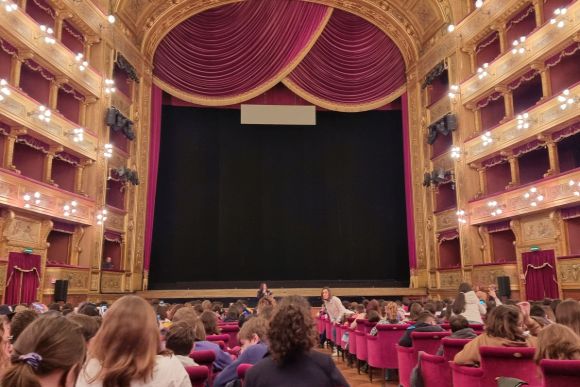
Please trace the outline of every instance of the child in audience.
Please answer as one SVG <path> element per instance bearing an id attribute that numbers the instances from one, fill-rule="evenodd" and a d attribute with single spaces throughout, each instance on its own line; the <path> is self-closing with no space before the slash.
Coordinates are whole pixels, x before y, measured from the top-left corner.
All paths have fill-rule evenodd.
<path id="1" fill-rule="evenodd" d="M 27 326 L 13 345 L 13 351 L 11 357 L 11 365 L 4 374 L 0 383 L 3 386 L 31 387 L 36 386 L 50 386 L 73 387 L 79 371 L 85 357 L 85 343 L 79 326 L 61 316 L 59 317 L 47 317 L 38 319 Z"/>
<path id="2" fill-rule="evenodd" d="M 11 342 L 14 343 L 27 326 L 31 324 L 34 321 L 40 317 L 35 311 L 27 309 L 17 313 L 13 316 L 10 322 L 10 330 Z"/>
<path id="3" fill-rule="evenodd" d="M 195 329 L 185 321 L 175 323 L 168 329 L 165 340 L 165 348 L 172 351 L 183 366 L 195 366 L 197 365 L 193 359 L 189 357 L 190 352 L 192 351 L 195 339 Z"/>
<path id="4" fill-rule="evenodd" d="M 487 310 L 485 302 L 481 301 L 473 290 L 470 284 L 466 283 L 461 283 L 459 287 L 459 292 L 454 301 L 452 307 L 453 314 L 458 315 L 462 315 L 467 319 L 469 323 L 476 324 L 482 324 L 483 322 L 482 316 L 486 315 Z M 494 297 L 495 299 L 495 292 Z"/>
<path id="5" fill-rule="evenodd" d="M 204 326 L 205 331 L 207 336 L 208 335 L 216 335 L 220 334 L 220 330 L 218 327 L 218 322 L 217 318 L 213 312 L 209 310 L 205 310 L 200 316 L 200 318 Z"/>
<path id="6" fill-rule="evenodd" d="M 573 330 L 576 334 L 580 336 L 580 303 L 575 300 L 570 299 L 560 302 L 556 309 L 556 321 L 560 324 L 566 325 Z"/>
<path id="7" fill-rule="evenodd" d="M 423 312 L 423 308 L 421 304 L 417 303 L 412 303 L 409 309 L 409 316 L 408 321 L 411 321 L 416 322 L 419 315 Z"/>
<path id="8" fill-rule="evenodd" d="M 99 317 L 93 317 L 85 315 L 75 313 L 71 313 L 66 316 L 68 320 L 73 322 L 77 324 L 81 327 L 81 331 L 86 342 L 88 344 L 91 339 L 95 336 L 100 326 Z"/>
<path id="9" fill-rule="evenodd" d="M 546 326 L 551 324 L 551 320 L 550 322 L 547 317 L 546 310 L 540 305 L 536 304 L 531 306 L 530 313 L 530 317 L 538 323 L 542 328 Z"/>
<path id="10" fill-rule="evenodd" d="M 580 360 L 580 338 L 569 327 L 559 324 L 550 324 L 540 331 L 537 338 L 537 348 L 534 360 L 538 363 L 543 359 L 568 360 Z"/>
<path id="11" fill-rule="evenodd" d="M 257 363 L 247 372 L 244 387 L 292 387 L 296 386 L 305 387 L 349 387 L 348 383 L 336 367 L 333 360 L 325 354 L 311 350 L 316 342 L 316 330 L 307 302 L 302 296 L 288 296 L 281 301 L 270 323 L 270 328 L 268 333 L 269 347 L 269 355 Z"/>
<path id="12" fill-rule="evenodd" d="M 525 334 L 524 331 L 524 315 L 520 309 L 516 306 L 510 305 L 500 305 L 493 309 L 486 322 L 486 331 L 465 345 L 464 349 L 456 355 L 454 361 L 459 364 L 478 364 L 480 360 L 479 348 L 482 346 L 507 347 L 536 347 L 536 338 Z"/>
<path id="13" fill-rule="evenodd" d="M 202 322 L 198 319 L 193 326 L 195 330 L 195 342 L 193 348 L 194 351 L 210 350 L 215 353 L 216 359 L 213 364 L 214 370 L 218 371 L 222 370 L 233 362 L 231 356 L 227 353 L 221 350 L 220 346 L 216 343 L 212 342 L 206 340 L 206 335 L 204 327 Z"/>
<path id="14" fill-rule="evenodd" d="M 405 347 L 412 347 L 411 332 L 441 332 L 445 331 L 442 327 L 436 324 L 436 319 L 431 313 L 424 311 L 419 314 L 416 320 L 416 323 L 408 328 L 407 329 L 399 341 L 399 345 Z"/>
<path id="15" fill-rule="evenodd" d="M 452 316 L 449 321 L 452 333 L 448 338 L 457 339 L 473 339 L 477 337 L 477 335 L 473 329 L 469 325 L 467 320 L 464 316 L 458 315 L 456 316 Z M 442 356 L 444 352 L 444 348 L 442 344 L 438 351 L 437 355 Z"/>
<path id="16" fill-rule="evenodd" d="M 381 317 L 378 312 L 374 310 L 370 310 L 367 314 L 367 321 L 370 323 L 377 323 L 380 321 Z"/>
<path id="17" fill-rule="evenodd" d="M 115 302 L 104 316 L 101 328 L 94 337 L 88 352 L 88 359 L 80 373 L 77 382 L 77 387 L 94 386 L 150 386 L 160 387 L 164 386 L 181 387 L 192 386 L 188 375 L 178 359 L 170 354 L 160 354 L 161 347 L 159 327 L 154 310 L 144 299 L 133 295 L 122 297 Z"/>
<path id="18" fill-rule="evenodd" d="M 385 313 L 384 318 L 377 322 L 377 324 L 370 330 L 370 335 L 377 336 L 377 329 L 376 325 L 397 324 L 401 324 L 400 316 L 398 312 L 398 305 L 394 302 L 387 302 L 384 309 Z"/>

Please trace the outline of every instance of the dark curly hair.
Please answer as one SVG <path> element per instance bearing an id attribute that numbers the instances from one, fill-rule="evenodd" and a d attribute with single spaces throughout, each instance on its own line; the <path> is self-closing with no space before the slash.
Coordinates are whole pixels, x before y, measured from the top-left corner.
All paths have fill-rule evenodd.
<path id="1" fill-rule="evenodd" d="M 309 305 L 305 298 L 294 295 L 285 297 L 279 304 L 270 323 L 270 327 L 268 335 L 269 343 L 269 348 L 272 358 L 279 363 L 283 363 L 292 359 L 310 350 L 315 344 L 317 334 L 315 328 L 314 321 L 310 313 Z"/>

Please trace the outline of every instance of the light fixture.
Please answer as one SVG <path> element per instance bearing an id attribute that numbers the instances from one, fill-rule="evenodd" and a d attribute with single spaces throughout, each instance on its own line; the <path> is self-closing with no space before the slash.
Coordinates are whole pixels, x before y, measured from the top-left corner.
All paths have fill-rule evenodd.
<path id="1" fill-rule="evenodd" d="M 107 17 L 107 20 L 110 24 L 114 24 L 116 20 L 116 18 L 113 14 L 109 14 Z"/>
<path id="2" fill-rule="evenodd" d="M 544 200 L 544 196 L 540 193 L 536 187 L 532 187 L 524 194 L 524 198 L 530 202 L 530 206 L 535 207 L 537 207 L 538 204 Z"/>
<path id="3" fill-rule="evenodd" d="M 491 133 L 488 131 L 481 136 L 482 143 L 483 141 L 483 146 L 487 146 L 494 142 L 492 136 L 491 138 Z"/>
<path id="4" fill-rule="evenodd" d="M 110 79 L 105 79 L 105 88 L 104 90 L 106 94 L 111 94 L 115 92 L 116 91 L 115 82 L 114 80 Z"/>
<path id="5" fill-rule="evenodd" d="M 528 129 L 531 125 L 529 115 L 527 112 L 522 114 L 517 115 L 516 120 L 517 126 L 515 127 L 519 130 L 523 130 Z"/>
<path id="6" fill-rule="evenodd" d="M 84 59 L 84 55 L 81 53 L 77 53 L 75 57 L 75 62 L 78 66 L 78 68 L 81 72 L 85 70 L 88 66 L 88 62 L 85 60 Z"/>
<path id="7" fill-rule="evenodd" d="M 489 66 L 489 65 L 487 62 L 477 69 L 478 78 L 480 79 L 480 80 L 488 76 L 489 74 L 487 70 Z"/>
<path id="8" fill-rule="evenodd" d="M 32 116 L 36 118 L 42 122 L 49 123 L 51 120 L 51 114 L 52 116 L 51 110 L 45 107 L 44 105 L 40 105 L 36 110 L 29 113 L 29 116 Z"/>
<path id="9" fill-rule="evenodd" d="M 12 12 L 18 9 L 18 5 L 13 2 L 9 0 L 0 0 L 0 3 L 2 3 L 3 7 L 4 8 L 6 12 Z"/>
<path id="10" fill-rule="evenodd" d="M 54 37 L 54 30 L 51 28 L 44 25 L 40 25 L 40 29 L 42 33 L 42 35 L 41 36 L 46 44 L 53 45 L 56 43 L 56 39 Z"/>
<path id="11" fill-rule="evenodd" d="M 512 46 L 512 54 L 514 55 L 518 54 L 520 55 L 525 53 L 526 49 L 525 44 L 526 38 L 525 36 L 521 36 L 520 38 L 513 41 Z"/>
<path id="12" fill-rule="evenodd" d="M 73 215 L 76 213 L 77 202 L 73 200 L 73 201 L 65 203 L 63 207 L 63 212 L 64 216 L 68 216 Z"/>
<path id="13" fill-rule="evenodd" d="M 502 206 L 500 206 L 498 202 L 494 200 L 487 202 L 487 205 L 491 212 L 490 211 L 490 215 L 495 217 L 496 216 L 501 215 L 503 212 Z"/>
<path id="14" fill-rule="evenodd" d="M 475 3 L 475 7 L 478 9 L 482 7 L 484 3 L 484 1 L 482 0 L 476 0 Z"/>
<path id="15" fill-rule="evenodd" d="M 571 96 L 570 90 L 569 89 L 565 89 L 558 97 L 558 101 L 560 102 L 560 108 L 561 110 L 565 110 L 569 107 L 570 107 L 579 100 L 577 99 L 579 98 Z"/>
<path id="16" fill-rule="evenodd" d="M 451 85 L 449 89 L 448 95 L 451 100 L 454 100 L 459 94 L 460 89 L 459 85 L 454 85 Z"/>
<path id="17" fill-rule="evenodd" d="M 453 146 L 451 149 L 451 153 L 450 155 L 452 159 L 459 160 L 461 157 L 461 148 L 457 146 Z"/>
<path id="18" fill-rule="evenodd" d="M 9 96 L 11 92 L 9 88 L 8 87 L 8 82 L 4 79 L 0 79 L 0 101 L 3 101 L 5 98 L 5 96 Z"/>
<path id="19" fill-rule="evenodd" d="M 458 223 L 465 224 L 467 223 L 466 214 L 464 210 L 459 210 L 456 212 L 457 218 Z"/>
<path id="20" fill-rule="evenodd" d="M 84 139 L 84 129 L 82 128 L 75 128 L 73 129 L 68 131 L 66 134 L 71 137 L 72 141 L 76 143 L 82 142 Z"/>
<path id="21" fill-rule="evenodd" d="M 33 205 L 39 205 L 41 201 L 41 195 L 38 191 L 33 193 L 25 193 L 23 196 L 24 204 L 24 208 L 30 208 L 32 204 Z"/>
<path id="22" fill-rule="evenodd" d="M 554 24 L 559 28 L 561 28 L 565 26 L 565 16 L 567 12 L 567 8 L 558 8 L 553 11 L 554 17 L 550 19 L 550 24 Z"/>
<path id="23" fill-rule="evenodd" d="M 573 180 L 570 180 L 569 182 L 569 186 L 572 187 L 573 187 L 573 195 L 578 196 L 580 196 L 580 181 L 577 182 Z"/>
<path id="24" fill-rule="evenodd" d="M 105 209 L 103 209 L 99 211 L 96 216 L 97 221 L 97 225 L 103 225 L 107 218 L 108 211 Z"/>
<path id="25" fill-rule="evenodd" d="M 450 33 L 454 31 L 455 29 L 455 25 L 453 24 L 449 24 L 447 27 L 447 31 Z"/>
<path id="26" fill-rule="evenodd" d="M 105 144 L 103 154 L 105 158 L 111 158 L 113 154 L 113 148 L 112 144 Z"/>

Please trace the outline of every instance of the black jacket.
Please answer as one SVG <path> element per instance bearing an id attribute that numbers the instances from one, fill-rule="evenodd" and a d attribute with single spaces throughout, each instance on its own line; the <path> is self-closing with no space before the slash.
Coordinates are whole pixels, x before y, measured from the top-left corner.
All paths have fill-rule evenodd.
<path id="1" fill-rule="evenodd" d="M 411 333 L 415 331 L 416 332 L 441 332 L 445 331 L 441 326 L 437 325 L 433 325 L 426 323 L 419 323 L 415 325 L 410 327 L 409 327 L 399 341 L 399 345 L 405 347 L 412 347 Z"/>

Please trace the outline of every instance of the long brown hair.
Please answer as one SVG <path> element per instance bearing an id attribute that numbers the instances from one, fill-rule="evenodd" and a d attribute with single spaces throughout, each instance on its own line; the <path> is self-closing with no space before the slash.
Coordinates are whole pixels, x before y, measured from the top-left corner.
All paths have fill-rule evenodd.
<path id="1" fill-rule="evenodd" d="M 518 307 L 513 305 L 500 305 L 493 309 L 486 320 L 486 333 L 490 336 L 507 339 L 513 341 L 520 341 L 525 342 L 526 340 L 521 324 L 523 315 Z"/>
<path id="2" fill-rule="evenodd" d="M 146 382 L 152 378 L 156 360 L 156 356 L 160 351 L 160 334 L 154 311 L 150 305 L 142 298 L 135 296 L 124 296 L 115 302 L 104 316 L 102 326 L 93 339 L 89 352 L 89 358 L 98 360 L 102 367 L 100 371 L 91 381 L 101 380 L 104 387 L 123 386 L 129 386 L 132 380 L 140 380 Z"/>
<path id="3" fill-rule="evenodd" d="M 1 381 L 1 386 L 16 386 L 37 387 L 41 386 L 39 378 L 60 371 L 64 371 L 59 384 L 64 386 L 71 370 L 75 370 L 76 366 L 80 367 L 85 357 L 85 342 L 79 326 L 61 316 L 56 317 L 46 317 L 40 318 L 30 324 L 22 333 L 13 345 L 13 351 L 11 357 L 12 365 L 8 368 Z M 39 358 L 34 358 L 35 354 Z"/>
<path id="4" fill-rule="evenodd" d="M 560 324 L 552 324 L 545 327 L 539 332 L 536 353 L 534 359 L 537 364 L 543 359 L 566 360 L 580 360 L 580 338 L 567 326 Z"/>
<path id="5" fill-rule="evenodd" d="M 556 311 L 556 321 L 560 324 L 566 325 L 574 331 L 578 335 L 580 335 L 580 303 L 575 300 L 569 299 L 562 302 L 557 306 Z"/>
<path id="6" fill-rule="evenodd" d="M 203 323 L 206 335 L 216 335 L 220 334 L 220 330 L 218 326 L 217 317 L 213 311 L 206 310 L 200 315 L 200 319 Z"/>
<path id="7" fill-rule="evenodd" d="M 452 312 L 457 315 L 462 313 L 465 312 L 466 301 L 465 294 L 466 293 L 473 290 L 470 284 L 464 282 L 459 285 L 458 294 L 455 299 L 452 305 Z"/>

